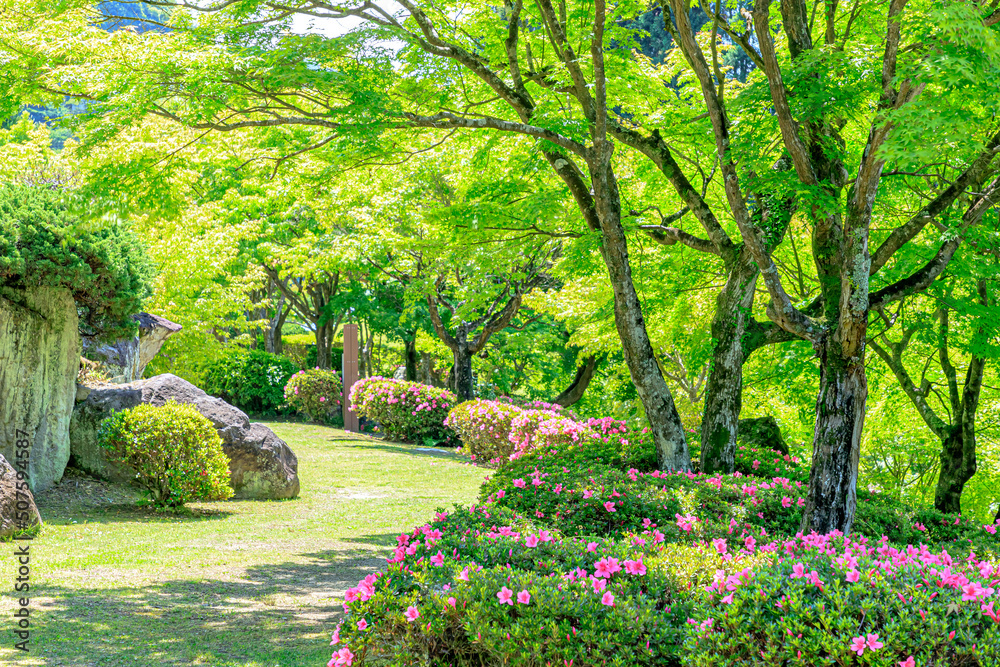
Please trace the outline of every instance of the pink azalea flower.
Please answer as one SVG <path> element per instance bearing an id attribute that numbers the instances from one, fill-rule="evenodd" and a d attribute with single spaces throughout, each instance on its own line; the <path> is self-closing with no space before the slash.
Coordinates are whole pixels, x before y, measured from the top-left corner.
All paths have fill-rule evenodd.
<path id="1" fill-rule="evenodd" d="M 866 639 L 867 645 L 870 650 L 875 651 L 883 647 L 883 643 L 878 641 L 880 635 L 876 634 L 867 634 Z"/>
<path id="2" fill-rule="evenodd" d="M 605 508 L 607 512 L 611 513 L 612 512 L 616 512 L 615 504 L 611 501 L 608 501 L 604 503 L 604 508 Z"/>
<path id="3" fill-rule="evenodd" d="M 732 604 L 734 597 L 734 593 L 730 593 L 722 598 L 721 599 L 720 601 L 725 604 Z"/>
<path id="4" fill-rule="evenodd" d="M 853 568 L 847 572 L 846 578 L 848 582 L 853 583 L 857 583 L 860 578 L 860 572 Z"/>
<path id="5" fill-rule="evenodd" d="M 725 555 L 727 551 L 727 544 L 725 538 L 712 539 L 712 544 L 720 555 Z"/>
<path id="6" fill-rule="evenodd" d="M 806 576 L 804 570 L 804 565 L 801 563 L 795 563 L 793 566 L 793 572 L 789 577 L 793 579 L 803 578 Z"/>
<path id="7" fill-rule="evenodd" d="M 498 599 L 500 604 L 505 604 L 513 606 L 512 598 L 513 596 L 513 591 L 505 586 L 495 595 Z"/>
<path id="8" fill-rule="evenodd" d="M 538 547 L 539 542 L 537 536 L 533 535 L 528 535 L 525 539 L 525 545 L 530 548 Z"/>
<path id="9" fill-rule="evenodd" d="M 526 605 L 530 603 L 531 595 L 527 590 L 523 590 L 517 594 L 517 602 L 521 604 L 525 604 Z"/>
<path id="10" fill-rule="evenodd" d="M 437 554 L 431 557 L 430 560 L 432 564 L 439 567 L 443 566 L 445 558 L 442 552 L 439 550 Z"/>
<path id="11" fill-rule="evenodd" d="M 332 640 L 330 644 L 331 645 L 336 645 L 340 640 L 339 634 L 340 626 L 338 625 L 334 632 L 332 636 Z"/>
<path id="12" fill-rule="evenodd" d="M 602 578 L 606 578 L 617 572 L 622 571 L 618 559 L 611 557 L 601 559 L 595 563 L 595 576 Z"/>
<path id="13" fill-rule="evenodd" d="M 859 656 L 863 655 L 866 648 L 865 638 L 859 636 L 853 638 L 849 646 L 850 650 L 855 652 Z"/>
<path id="14" fill-rule="evenodd" d="M 359 631 L 364 631 L 368 626 L 368 624 L 366 620 L 362 618 L 362 619 L 357 622 L 357 627 Z"/>
<path id="15" fill-rule="evenodd" d="M 449 597 L 447 600 L 447 604 L 452 607 L 456 607 L 456 599 L 453 597 Z"/>
<path id="16" fill-rule="evenodd" d="M 805 499 L 803 498 L 799 498 L 797 502 L 798 506 L 802 507 L 803 506 L 805 505 Z"/>
<path id="17" fill-rule="evenodd" d="M 420 613 L 414 605 L 409 606 L 404 614 L 408 622 L 412 622 L 416 620 L 420 617 Z"/>
<path id="18" fill-rule="evenodd" d="M 605 606 L 609 606 L 614 607 L 614 595 L 609 591 L 604 593 L 601 599 L 601 603 Z"/>
<path id="19" fill-rule="evenodd" d="M 917 667 L 913 656 L 911 655 L 904 661 L 899 662 L 899 667 Z"/>
<path id="20" fill-rule="evenodd" d="M 586 550 L 589 552 L 595 552 L 597 548 L 598 544 L 594 542 L 589 542 L 587 545 Z"/>
<path id="21" fill-rule="evenodd" d="M 526 484 L 525 482 L 522 478 L 518 478 L 513 480 L 513 483 L 515 487 L 520 488 L 525 488 Z"/>
<path id="22" fill-rule="evenodd" d="M 328 664 L 328 667 L 348 667 L 352 666 L 354 654 L 346 647 L 345 647 L 334 653 L 333 656 Z"/>
<path id="23" fill-rule="evenodd" d="M 784 508 L 790 508 L 792 504 L 792 501 L 790 497 L 787 496 L 783 497 L 783 498 L 781 503 Z"/>
<path id="24" fill-rule="evenodd" d="M 646 574 L 647 569 L 640 556 L 640 560 L 628 560 L 624 561 L 624 564 L 626 572 L 632 575 L 640 576 Z"/>
<path id="25" fill-rule="evenodd" d="M 594 578 L 592 581 L 592 586 L 595 593 L 599 593 L 605 589 L 607 584 L 605 579 L 598 578 Z"/>

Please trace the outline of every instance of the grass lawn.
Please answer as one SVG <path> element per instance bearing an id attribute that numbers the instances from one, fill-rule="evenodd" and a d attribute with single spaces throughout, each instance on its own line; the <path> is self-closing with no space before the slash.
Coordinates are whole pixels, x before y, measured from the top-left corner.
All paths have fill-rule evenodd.
<path id="1" fill-rule="evenodd" d="M 329 638 L 341 612 L 341 595 L 369 571 L 382 566 L 396 535 L 428 520 L 436 508 L 474 500 L 484 473 L 447 452 L 385 442 L 325 427 L 291 423 L 269 423 L 298 455 L 302 495 L 293 501 L 242 501 L 192 504 L 193 517 L 134 507 L 134 492 L 70 473 L 60 484 L 36 498 L 47 527 L 31 544 L 32 632 L 29 654 L 13 650 L 13 581 L 16 564 L 11 544 L 0 545 L 3 595 L 0 599 L 0 665 L 120 666 L 205 665 L 252 667 L 302 667 L 326 665 L 330 655 Z"/>

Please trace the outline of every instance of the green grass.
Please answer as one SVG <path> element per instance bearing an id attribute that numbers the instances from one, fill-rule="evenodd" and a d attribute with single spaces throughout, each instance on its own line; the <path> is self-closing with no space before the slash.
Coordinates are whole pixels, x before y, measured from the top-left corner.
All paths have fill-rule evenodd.
<path id="1" fill-rule="evenodd" d="M 242 501 L 192 504 L 192 516 L 135 507 L 132 490 L 72 475 L 36 498 L 47 526 L 31 544 L 32 645 L 28 654 L 13 650 L 14 562 L 11 544 L 0 545 L 0 665 L 120 666 L 205 665 L 252 667 L 301 667 L 325 665 L 330 656 L 329 637 L 342 612 L 342 593 L 371 570 L 382 567 L 396 535 L 428 520 L 436 508 L 473 501 L 484 473 L 448 453 L 380 441 L 321 426 L 274 422 L 270 426 L 297 452 L 302 493 L 297 500 L 268 502 Z"/>

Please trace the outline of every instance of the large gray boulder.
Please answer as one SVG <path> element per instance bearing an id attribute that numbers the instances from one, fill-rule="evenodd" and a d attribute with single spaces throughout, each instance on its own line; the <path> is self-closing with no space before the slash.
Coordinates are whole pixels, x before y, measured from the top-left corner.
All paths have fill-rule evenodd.
<path id="1" fill-rule="evenodd" d="M 69 424 L 74 402 L 80 355 L 77 310 L 71 292 L 62 288 L 34 288 L 26 290 L 0 290 L 0 454 L 10 462 L 27 460 L 27 476 L 30 487 L 36 493 L 49 487 L 61 479 L 70 455 Z"/>
<path id="2" fill-rule="evenodd" d="M 28 531 L 41 523 L 41 518 L 32 494 L 25 484 L 25 475 L 20 481 L 14 468 L 4 457 L 0 455 L 0 541 L 9 539 L 19 533 Z"/>
<path id="3" fill-rule="evenodd" d="M 132 316 L 139 326 L 139 331 L 137 336 L 112 343 L 102 343 L 87 339 L 83 339 L 84 354 L 89 358 L 101 362 L 116 372 L 111 381 L 117 383 L 128 383 L 141 378 L 147 365 L 159 351 L 167 338 L 181 330 L 182 326 L 158 316 L 143 312 Z"/>
<path id="4" fill-rule="evenodd" d="M 283 499 L 296 497 L 299 492 L 296 457 L 288 445 L 263 424 L 251 424 L 246 414 L 218 398 L 210 396 L 194 385 L 172 374 L 162 374 L 149 379 L 123 384 L 81 389 L 70 426 L 70 438 L 74 465 L 98 477 L 115 481 L 124 481 L 132 477 L 129 472 L 108 462 L 97 442 L 97 431 L 102 421 L 112 413 L 146 403 L 159 406 L 171 400 L 194 405 L 216 428 L 223 442 L 223 449 L 230 461 L 230 481 L 237 499 Z"/>

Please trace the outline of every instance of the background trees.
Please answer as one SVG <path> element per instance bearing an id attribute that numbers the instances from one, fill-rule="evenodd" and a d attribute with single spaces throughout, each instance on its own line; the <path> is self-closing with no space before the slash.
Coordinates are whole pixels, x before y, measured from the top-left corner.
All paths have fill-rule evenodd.
<path id="1" fill-rule="evenodd" d="M 304 303 L 291 318 L 315 334 L 318 349 L 335 344 L 323 329 L 341 318 L 363 319 L 367 341 L 396 339 L 409 376 L 415 371 L 418 343 L 458 368 L 467 388 L 473 372 L 522 374 L 523 360 L 497 359 L 508 346 L 460 343 L 459 327 L 502 312 L 521 288 L 525 318 L 493 321 L 493 340 L 521 340 L 530 331 L 551 351 L 547 382 L 564 389 L 573 379 L 572 351 L 606 360 L 593 369 L 594 400 L 651 422 L 664 466 L 685 468 L 688 439 L 699 445 L 703 470 L 730 470 L 741 410 L 773 411 L 796 438 L 813 432 L 813 482 L 808 527 L 848 529 L 861 448 L 878 449 L 863 421 L 869 383 L 880 387 L 876 413 L 897 406 L 884 367 L 864 358 L 869 337 L 891 356 L 911 318 L 882 331 L 901 300 L 908 314 L 941 305 L 916 295 L 942 278 L 963 243 L 988 252 L 996 240 L 975 230 L 996 228 L 995 22 L 971 5 L 945 8 L 912 0 L 882 8 L 844 2 L 811 20 L 801 3 L 787 0 L 778 7 L 663 3 L 653 12 L 643 3 L 505 3 L 503 8 L 461 4 L 254 3 L 251 14 L 224 3 L 172 9 L 169 33 L 103 32 L 82 5 L 51 18 L 67 34 L 82 33 L 72 49 L 59 51 L 28 33 L 6 38 L 13 52 L 33 47 L 52 64 L 32 85 L 51 96 L 74 95 L 94 108 L 73 129 L 88 154 L 83 186 L 146 212 L 150 231 L 169 229 L 178 210 L 208 215 L 193 252 L 212 261 L 183 297 L 186 304 L 229 294 L 226 307 L 198 305 L 228 325 L 205 327 L 231 344 L 277 316 L 275 296 L 257 313 L 242 295 L 282 283 Z M 308 31 L 290 21 L 299 17 L 354 18 L 356 30 Z M 531 256 L 545 257 L 548 290 L 532 293 L 523 288 Z M 311 298 L 305 286 L 335 277 L 338 292 Z M 913 419 L 895 427 L 913 443 L 922 426 Z M 972 363 L 971 350 L 951 346 L 958 369 Z M 992 400 L 989 363 L 983 363 L 985 400 Z M 907 373 L 917 373 L 905 350 L 898 355 Z M 362 310 L 357 300 L 383 304 Z"/>

